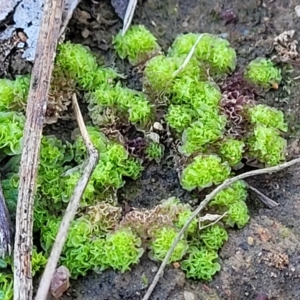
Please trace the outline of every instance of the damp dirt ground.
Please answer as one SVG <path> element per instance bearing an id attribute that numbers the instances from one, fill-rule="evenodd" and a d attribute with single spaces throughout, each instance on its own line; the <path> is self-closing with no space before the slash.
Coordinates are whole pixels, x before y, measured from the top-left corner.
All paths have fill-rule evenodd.
<path id="1" fill-rule="evenodd" d="M 171 266 L 167 267 L 152 295 L 151 300 L 189 300 L 224 299 L 232 300 L 253 299 L 296 300 L 300 298 L 300 166 L 294 166 L 285 171 L 271 175 L 255 177 L 247 181 L 252 185 L 280 204 L 275 209 L 266 209 L 252 194 L 247 201 L 251 211 L 251 220 L 247 226 L 241 230 L 230 230 L 230 238 L 220 253 L 222 269 L 210 283 L 187 280 L 182 271 Z M 133 20 L 133 24 L 144 24 L 154 33 L 163 49 L 167 50 L 176 36 L 181 33 L 194 32 L 205 32 L 221 35 L 229 40 L 237 52 L 240 67 L 258 56 L 271 56 L 274 37 L 287 30 L 296 30 L 296 38 L 299 37 L 300 20 L 295 13 L 294 7 L 299 3 L 293 0 L 250 0 L 246 1 L 234 0 L 164 0 L 140 0 Z M 66 39 L 89 46 L 95 52 L 103 56 L 107 65 L 117 65 L 120 71 L 128 75 L 127 86 L 137 89 L 142 87 L 132 74 L 133 70 L 128 64 L 117 59 L 111 47 L 112 36 L 116 34 L 122 26 L 109 1 L 103 0 L 98 3 L 86 0 L 80 3 L 70 23 Z M 141 299 L 156 274 L 159 264 L 148 259 L 146 254 L 139 264 L 129 272 L 122 274 L 109 270 L 99 274 L 92 273 L 85 277 L 71 282 L 71 287 L 62 299 L 102 300 Z M 135 182 L 129 182 L 119 193 L 119 201 L 137 207 L 153 207 L 162 199 L 172 196 L 178 196 L 186 201 L 193 199 L 180 186 L 176 172 L 168 160 L 163 160 L 161 164 L 150 164 L 143 173 L 142 178 Z M 288 85 L 288 91 L 272 93 L 264 100 L 269 104 L 284 110 L 290 125 L 290 130 L 287 137 L 289 141 L 289 159 L 299 155 L 300 111 L 298 106 L 300 93 L 295 79 L 294 85 Z M 239 19 L 235 22 L 227 24 L 218 15 L 226 9 L 232 9 Z M 60 123 L 47 130 L 52 132 L 63 131 L 67 136 L 75 124 Z M 11 69 L 17 73 L 26 71 L 26 66 L 17 61 Z M 300 73 L 300 68 L 294 65 L 293 77 Z"/>

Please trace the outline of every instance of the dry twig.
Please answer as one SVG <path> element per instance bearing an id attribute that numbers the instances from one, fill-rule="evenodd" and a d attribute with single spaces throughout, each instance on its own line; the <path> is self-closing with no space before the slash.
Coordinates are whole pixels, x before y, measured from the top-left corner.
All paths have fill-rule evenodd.
<path id="1" fill-rule="evenodd" d="M 85 167 L 83 171 L 83 175 L 79 180 L 75 188 L 72 196 L 70 200 L 64 216 L 62 221 L 54 243 L 46 266 L 42 277 L 40 283 L 35 300 L 45 300 L 48 294 L 52 278 L 54 274 L 57 263 L 64 245 L 67 238 L 68 232 L 70 225 L 74 218 L 80 202 L 83 193 L 87 185 L 91 175 L 95 168 L 99 158 L 98 152 L 92 143 L 90 139 L 81 114 L 79 106 L 77 100 L 75 93 L 72 98 L 73 107 L 81 134 L 89 155 L 89 158 Z"/>
<path id="2" fill-rule="evenodd" d="M 81 0 L 65 0 L 64 4 L 64 8 L 62 16 L 62 22 L 59 35 L 61 37 L 64 33 L 74 12 L 80 1 Z"/>
<path id="3" fill-rule="evenodd" d="M 190 225 L 193 220 L 206 206 L 218 193 L 232 184 L 237 181 L 246 178 L 258 175 L 269 173 L 277 172 L 287 168 L 300 162 L 300 157 L 291 161 L 272 167 L 256 170 L 244 173 L 226 180 L 209 194 L 205 198 L 187 221 L 183 227 L 178 234 L 171 247 L 167 253 L 153 281 L 149 287 L 145 295 L 142 300 L 148 300 L 151 294 L 159 280 L 159 279 L 163 274 L 164 269 L 169 260 L 169 259 L 178 243 L 185 232 Z"/>
<path id="4" fill-rule="evenodd" d="M 32 277 L 31 266 L 32 246 L 33 208 L 40 147 L 43 125 L 47 106 L 48 94 L 52 72 L 60 26 L 63 6 L 63 0 L 46 0 L 37 43 L 35 62 L 33 67 L 27 105 L 26 118 L 24 133 L 23 148 L 21 159 L 20 172 L 20 180 L 18 194 L 18 199 L 16 217 L 16 229 L 14 249 L 14 300 L 32 300 Z"/>
<path id="5" fill-rule="evenodd" d="M 11 253 L 13 239 L 12 234 L 12 228 L 9 214 L 6 205 L 1 185 L 1 182 L 0 185 L 0 258 L 4 258 L 5 255 L 10 255 Z"/>
<path id="6" fill-rule="evenodd" d="M 228 214 L 227 210 L 226 212 L 225 212 L 221 215 L 217 216 L 219 217 L 217 218 L 213 221 L 210 223 L 206 225 L 202 226 L 201 225 L 201 224 L 199 220 L 199 230 L 202 230 L 208 227 L 210 227 L 216 224 Z"/>
<path id="7" fill-rule="evenodd" d="M 187 65 L 190 61 L 193 56 L 197 46 L 201 39 L 202 39 L 203 35 L 204 34 L 200 34 L 197 39 L 195 43 L 192 47 L 181 66 L 172 74 L 172 77 L 175 78 Z"/>
<path id="8" fill-rule="evenodd" d="M 278 206 L 279 204 L 270 198 L 265 195 L 257 189 L 252 186 L 248 184 L 247 183 L 247 187 L 256 194 L 257 198 L 269 208 L 273 208 Z"/>
<path id="9" fill-rule="evenodd" d="M 137 0 L 129 0 L 129 2 L 126 11 L 123 23 L 122 34 L 122 36 L 124 36 L 131 24 L 134 14 L 137 4 Z"/>

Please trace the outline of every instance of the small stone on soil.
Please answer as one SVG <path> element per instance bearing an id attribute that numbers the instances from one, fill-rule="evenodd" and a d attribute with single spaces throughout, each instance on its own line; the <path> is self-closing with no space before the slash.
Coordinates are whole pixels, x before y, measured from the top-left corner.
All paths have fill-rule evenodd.
<path id="1" fill-rule="evenodd" d="M 184 300 L 195 300 L 195 296 L 192 292 L 188 291 L 184 291 Z"/>
<path id="2" fill-rule="evenodd" d="M 254 242 L 254 241 L 253 237 L 249 236 L 247 239 L 247 241 L 248 245 L 252 246 Z"/>

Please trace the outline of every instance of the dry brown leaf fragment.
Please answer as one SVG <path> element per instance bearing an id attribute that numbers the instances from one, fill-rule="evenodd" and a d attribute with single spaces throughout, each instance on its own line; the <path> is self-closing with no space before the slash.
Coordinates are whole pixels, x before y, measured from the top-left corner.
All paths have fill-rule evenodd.
<path id="1" fill-rule="evenodd" d="M 268 265 L 276 268 L 280 270 L 282 270 L 287 267 L 289 263 L 289 259 L 287 254 L 281 253 L 279 253 L 269 252 L 266 256 L 264 260 L 268 262 Z"/>
<path id="2" fill-rule="evenodd" d="M 266 242 L 270 240 L 272 237 L 270 233 L 266 228 L 260 227 L 256 230 L 256 234 L 257 233 L 259 237 L 262 242 Z"/>
<path id="3" fill-rule="evenodd" d="M 279 35 L 274 38 L 274 40 L 273 44 L 276 51 L 279 59 L 284 62 L 292 60 L 299 60 L 299 54 L 297 50 L 298 41 L 296 39 L 292 40 L 295 34 L 295 30 L 288 30 L 290 31 L 285 31 Z"/>

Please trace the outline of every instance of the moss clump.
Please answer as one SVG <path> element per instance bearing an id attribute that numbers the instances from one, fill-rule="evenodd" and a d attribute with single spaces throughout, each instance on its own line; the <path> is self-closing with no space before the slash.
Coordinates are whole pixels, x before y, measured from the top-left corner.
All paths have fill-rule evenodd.
<path id="1" fill-rule="evenodd" d="M 6 300 L 10 300 L 13 299 L 13 274 L 4 273 L 0 272 L 0 299 Z"/>
<path id="2" fill-rule="evenodd" d="M 107 147 L 110 142 L 108 139 L 100 130 L 95 127 L 91 126 L 86 126 L 87 130 L 92 143 L 97 150 L 98 150 L 100 154 L 105 152 Z M 75 136 L 75 140 L 72 147 L 74 152 L 74 160 L 79 164 L 86 160 L 88 156 L 87 154 L 87 150 L 82 137 L 78 132 L 76 136 Z M 75 132 L 74 132 L 74 136 L 77 133 Z"/>
<path id="3" fill-rule="evenodd" d="M 220 263 L 216 262 L 218 256 L 217 252 L 203 248 L 197 249 L 199 248 L 194 248 L 189 251 L 190 253 L 187 259 L 181 263 L 181 268 L 185 271 L 187 278 L 200 279 L 208 281 L 211 281 L 213 276 L 221 269 Z"/>
<path id="4" fill-rule="evenodd" d="M 188 33 L 186 34 L 182 34 L 177 36 L 174 41 L 172 45 L 168 51 L 168 54 L 171 56 L 179 56 L 186 55 L 189 53 L 193 46 L 196 42 L 199 35 L 200 34 L 192 33 Z"/>
<path id="5" fill-rule="evenodd" d="M 115 79 L 120 76 L 111 68 L 103 68 L 99 66 L 96 57 L 89 48 L 84 46 L 80 44 L 74 44 L 70 42 L 62 43 L 58 48 L 58 54 L 56 58 L 56 62 L 55 66 L 68 78 L 70 78 L 76 81 L 82 89 L 90 91 L 95 90 L 99 86 L 105 83 L 110 84 Z"/>
<path id="6" fill-rule="evenodd" d="M 209 204 L 209 206 L 226 207 L 228 208 L 231 204 L 235 203 L 238 201 L 245 201 L 248 195 L 247 191 L 247 187 L 244 181 L 240 180 L 238 181 L 237 181 L 227 188 L 219 192 L 215 197 Z"/>
<path id="7" fill-rule="evenodd" d="M 159 55 L 154 57 L 147 62 L 145 67 L 144 74 L 143 83 L 146 90 L 151 93 L 158 94 L 163 94 L 168 95 L 175 92 L 181 88 L 179 87 L 176 88 L 176 82 L 179 81 L 191 80 L 195 81 L 200 80 L 206 80 L 207 76 L 204 69 L 199 68 L 199 62 L 195 58 L 191 58 L 185 67 L 178 73 L 177 71 L 185 61 L 185 57 L 182 56 L 178 57 L 170 57 L 162 55 Z"/>
<path id="8" fill-rule="evenodd" d="M 36 246 L 33 250 L 32 257 L 32 275 L 35 276 L 35 274 L 39 272 L 44 268 L 47 263 L 47 258 L 44 256 L 43 252 L 37 252 Z"/>
<path id="9" fill-rule="evenodd" d="M 53 136 L 43 136 L 41 141 L 40 160 L 37 182 L 36 201 L 37 207 L 40 202 L 40 208 L 44 208 L 45 211 L 50 211 L 55 213 L 61 209 L 64 201 L 70 200 L 64 198 L 65 192 L 63 188 L 65 186 L 65 182 L 66 177 L 62 176 L 65 170 L 68 169 L 67 165 L 72 161 L 74 157 L 71 145 L 63 143 L 62 141 Z M 47 208 L 48 206 L 52 209 Z"/>
<path id="10" fill-rule="evenodd" d="M 74 220 L 69 232 L 67 241 L 63 250 L 61 261 L 70 271 L 72 278 L 76 278 L 80 275 L 85 275 L 90 270 L 96 270 L 101 271 L 110 267 L 118 271 L 124 272 L 130 269 L 131 265 L 137 264 L 144 251 L 141 245 L 141 239 L 137 236 L 128 228 L 121 228 L 114 232 L 107 233 L 105 237 L 101 236 L 101 232 L 98 231 L 96 226 L 84 218 Z M 42 244 L 46 252 L 50 250 L 54 241 L 59 225 L 60 221 L 52 219 L 47 222 L 47 225 L 42 228 Z"/>
<path id="11" fill-rule="evenodd" d="M 132 264 L 137 264 L 144 251 L 141 245 L 141 239 L 137 236 L 129 229 L 121 229 L 111 234 L 107 235 L 104 250 L 105 248 L 105 259 L 106 263 L 114 269 L 123 272 L 129 270 Z"/>
<path id="12" fill-rule="evenodd" d="M 165 55 L 156 56 L 147 62 L 144 72 L 144 85 L 150 86 L 152 90 L 159 93 L 162 92 L 168 92 L 170 88 L 173 84 L 173 75 L 177 68 L 176 60 L 172 58 L 164 56 Z"/>
<path id="13" fill-rule="evenodd" d="M 94 204 L 95 201 L 100 199 L 106 194 L 103 192 L 113 191 L 122 187 L 125 183 L 124 177 L 128 177 L 136 180 L 140 175 L 143 168 L 141 164 L 141 161 L 131 156 L 123 145 L 108 140 L 100 131 L 93 127 L 89 127 L 88 130 L 91 134 L 92 141 L 95 138 L 95 145 L 101 153 L 101 158 L 96 166 L 82 199 L 82 203 Z M 65 183 L 64 187 L 65 195 L 65 199 L 69 199 L 74 188 L 80 176 L 80 171 L 76 171 L 65 177 Z M 80 135 L 75 141 L 74 145 L 75 151 L 75 155 L 74 160 L 81 163 L 86 154 L 86 150 L 83 149 L 83 143 Z"/>
<path id="14" fill-rule="evenodd" d="M 197 114 L 195 112 L 190 106 L 186 105 L 170 105 L 168 109 L 168 112 L 166 116 L 166 120 L 170 126 L 172 128 L 178 132 L 180 133 L 181 132 L 190 125 Z"/>
<path id="15" fill-rule="evenodd" d="M 226 230 L 222 227 L 219 225 L 213 225 L 206 228 L 200 232 L 200 237 L 205 246 L 210 250 L 215 250 L 215 251 L 219 250 L 228 239 L 228 235 Z"/>
<path id="16" fill-rule="evenodd" d="M 11 112 L 0 112 L 0 130 L 1 134 L 0 139 L 0 160 L 7 156 L 17 155 L 21 153 L 22 149 L 23 133 L 25 122 L 25 116 L 20 113 L 9 111 Z"/>
<path id="17" fill-rule="evenodd" d="M 14 111 L 24 110 L 27 100 L 30 82 L 30 76 L 22 76 L 18 75 L 15 80 L 4 79 L 0 79 L 0 111 L 7 111 L 16 110 Z"/>
<path id="18" fill-rule="evenodd" d="M 193 212 L 191 209 L 185 209 L 179 213 L 175 221 L 175 226 L 180 229 L 183 227 L 191 216 Z M 194 219 L 189 226 L 187 230 L 187 234 L 189 235 L 193 235 L 197 230 L 198 224 L 197 219 Z"/>
<path id="19" fill-rule="evenodd" d="M 145 151 L 146 155 L 146 158 L 150 160 L 154 160 L 157 162 L 159 162 L 162 158 L 164 154 L 164 147 L 162 144 L 155 142 L 150 142 L 147 147 Z"/>
<path id="20" fill-rule="evenodd" d="M 244 74 L 245 78 L 251 82 L 251 83 L 260 87 L 268 89 L 269 88 L 273 88 L 277 89 L 279 84 L 280 84 L 282 78 L 280 69 L 278 69 L 270 59 L 268 59 L 259 57 L 254 60 L 250 62 L 246 69 Z"/>
<path id="21" fill-rule="evenodd" d="M 231 170 L 227 162 L 222 163 L 220 158 L 215 155 L 209 155 L 207 156 L 203 155 L 199 155 L 194 158 L 193 162 L 186 166 L 182 172 L 181 179 L 181 184 L 183 188 L 190 191 L 196 188 L 201 189 L 211 186 L 213 184 L 217 185 L 221 183 L 229 177 Z"/>
<path id="22" fill-rule="evenodd" d="M 141 174 L 143 160 L 161 160 L 165 148 L 159 143 L 149 140 L 149 129 L 154 121 L 164 124 L 164 119 L 175 132 L 152 127 L 166 145 L 172 145 L 167 150 L 169 157 L 176 155 L 174 162 L 181 174 L 181 186 L 187 190 L 202 189 L 221 183 L 231 176 L 231 168 L 236 169 L 244 158 L 252 158 L 267 165 L 275 165 L 285 158 L 286 141 L 279 135 L 288 129 L 282 112 L 265 105 L 257 105 L 255 92 L 244 79 L 263 87 L 277 87 L 280 81 L 280 72 L 268 62 L 250 63 L 244 76 L 229 76 L 236 66 L 236 54 L 228 41 L 210 34 L 203 35 L 188 63 L 182 68 L 188 54 L 200 35 L 191 33 L 178 36 L 167 54 L 162 55 L 154 36 L 142 26 L 132 26 L 124 37 L 119 34 L 114 38 L 115 49 L 121 58 L 128 58 L 131 64 L 145 66 L 142 83 L 145 92 L 135 91 L 114 80 L 120 76 L 113 70 L 100 65 L 96 56 L 86 47 L 68 42 L 60 45 L 55 64 L 51 93 L 67 96 L 78 88 L 84 96 L 93 125 L 87 127 L 90 138 L 100 154 L 100 158 L 82 196 L 79 210 L 72 224 L 59 262 L 68 267 L 73 278 L 86 275 L 89 270 L 102 271 L 108 268 L 124 272 L 137 263 L 147 248 L 152 259 L 162 261 L 179 232 L 194 213 L 192 207 L 175 197 L 170 198 L 151 209 L 135 208 L 125 212 L 117 202 L 118 189 L 124 186 L 126 178 L 137 179 Z M 68 202 L 80 177 L 88 154 L 82 139 L 74 131 L 71 142 L 64 142 L 53 136 L 43 136 L 41 146 L 34 212 L 34 232 L 44 251 L 32 253 L 33 274 L 42 269 L 49 254 Z M 217 252 L 228 238 L 226 228 L 231 227 L 243 228 L 249 220 L 249 213 L 245 201 L 247 197 L 247 186 L 245 182 L 239 181 L 217 194 L 208 207 L 208 213 L 223 215 L 219 223 L 203 228 L 198 224 L 207 218 L 197 215 L 190 224 L 168 262 L 181 261 L 182 268 L 190 278 L 209 280 L 220 269 Z M 23 110 L 28 89 L 28 80 L 20 76 L 14 82 L 0 79 L 0 120 L 3 128 L 0 141 L 1 159 L 9 160 L 3 171 L 6 177 L 3 181 L 4 192 L 12 217 L 15 212 L 19 180 L 19 167 L 25 116 L 11 110 Z M 10 290 L 10 284 L 5 275 L 0 277 L 0 289 Z M 138 155 L 144 159 L 138 159 L 132 155 Z"/>
<path id="23" fill-rule="evenodd" d="M 130 212 L 125 216 L 121 222 L 122 227 L 123 226 L 132 228 L 142 239 L 151 241 L 157 236 L 153 232 L 158 228 L 164 227 L 171 228 L 175 229 L 176 232 L 181 229 L 184 225 L 186 220 L 190 217 L 193 211 L 190 205 L 182 203 L 177 197 L 171 197 L 167 199 L 162 201 L 162 203 L 149 210 L 145 209 L 136 209 Z M 198 220 L 194 219 L 190 225 L 187 231 L 188 235 L 192 235 L 196 232 Z"/>
<path id="24" fill-rule="evenodd" d="M 285 160 L 286 153 L 287 141 L 279 135 L 279 132 L 274 128 L 263 125 L 258 125 L 254 127 L 253 132 L 248 139 L 247 143 L 249 148 L 250 155 L 257 159 L 261 162 L 269 166 L 274 166 Z"/>
<path id="25" fill-rule="evenodd" d="M 224 116 L 220 115 L 214 111 L 207 111 L 206 114 L 203 112 L 204 117 L 202 120 L 199 116 L 199 121 L 193 123 L 183 132 L 182 137 L 182 145 L 181 152 L 188 155 L 199 151 L 203 151 L 207 145 L 212 143 L 216 141 L 223 136 L 225 130 L 226 120 Z"/>
<path id="26" fill-rule="evenodd" d="M 248 195 L 247 192 L 247 187 L 244 181 L 237 181 L 227 188 L 218 193 L 214 199 L 210 202 L 209 206 L 215 208 L 218 213 L 222 214 L 227 213 L 224 219 L 225 224 L 232 227 L 236 226 L 240 228 L 244 227 L 249 221 L 249 214 L 247 206 L 245 202 Z"/>
<path id="27" fill-rule="evenodd" d="M 123 37 L 122 32 L 120 32 L 113 38 L 113 42 L 114 48 L 120 58 L 124 59 L 127 58 L 132 65 L 136 65 L 150 58 L 151 56 L 160 51 L 160 48 L 155 37 L 145 26 L 141 25 L 132 25 Z"/>
<path id="28" fill-rule="evenodd" d="M 195 111 L 202 110 L 206 107 L 211 108 L 217 108 L 221 98 L 221 94 L 220 90 L 216 84 L 210 82 L 204 81 L 195 81 L 188 77 L 183 77 L 175 80 L 172 89 L 172 93 L 171 102 L 175 104 L 189 104 Z"/>
<path id="29" fill-rule="evenodd" d="M 89 112 L 94 124 L 103 127 L 117 122 L 117 121 L 126 123 L 129 121 L 133 124 L 144 127 L 151 119 L 152 115 L 152 106 L 144 94 L 128 88 L 123 87 L 119 84 L 115 85 L 117 86 L 111 87 L 104 85 L 101 86 L 86 98 L 89 104 L 88 107 Z"/>
<path id="30" fill-rule="evenodd" d="M 247 112 L 248 112 L 250 119 L 251 123 L 254 124 L 261 124 L 266 126 L 275 128 L 284 132 L 287 132 L 288 128 L 287 124 L 284 119 L 284 115 L 283 112 L 275 108 L 266 105 L 260 104 L 250 107 Z"/>
<path id="31" fill-rule="evenodd" d="M 233 227 L 236 225 L 239 228 L 243 228 L 248 222 L 250 218 L 248 208 L 245 202 L 243 201 L 237 201 L 235 202 L 229 206 L 228 211 L 228 215 L 224 217 L 224 222 L 225 220 L 226 225 Z"/>
<path id="32" fill-rule="evenodd" d="M 213 76 L 219 76 L 227 73 L 231 73 L 235 69 L 236 65 L 236 53 L 234 49 L 230 45 L 228 41 L 222 38 L 206 33 L 201 35 L 202 36 L 196 47 L 195 52 L 195 57 L 201 62 L 205 63 L 207 68 Z M 200 34 L 187 33 L 189 34 L 182 34 L 177 37 L 173 43 L 169 51 L 169 55 L 174 56 L 183 55 L 183 54 L 187 55 L 190 51 L 192 47 L 196 42 Z"/>
<path id="33" fill-rule="evenodd" d="M 178 233 L 174 228 L 162 227 L 163 228 L 156 229 L 153 233 L 153 239 L 149 246 L 151 250 L 149 254 L 152 259 L 156 260 L 161 261 L 165 258 L 166 254 L 170 248 Z M 181 260 L 186 253 L 188 246 L 186 239 L 181 239 L 176 246 L 168 262 L 170 263 Z"/>
<path id="34" fill-rule="evenodd" d="M 226 138 L 224 141 L 220 142 L 220 147 L 218 150 L 219 155 L 221 156 L 223 160 L 228 161 L 229 165 L 233 167 L 238 165 L 241 161 L 243 157 L 245 147 L 245 143 L 244 142 L 240 140 L 236 140 L 232 138 Z"/>

